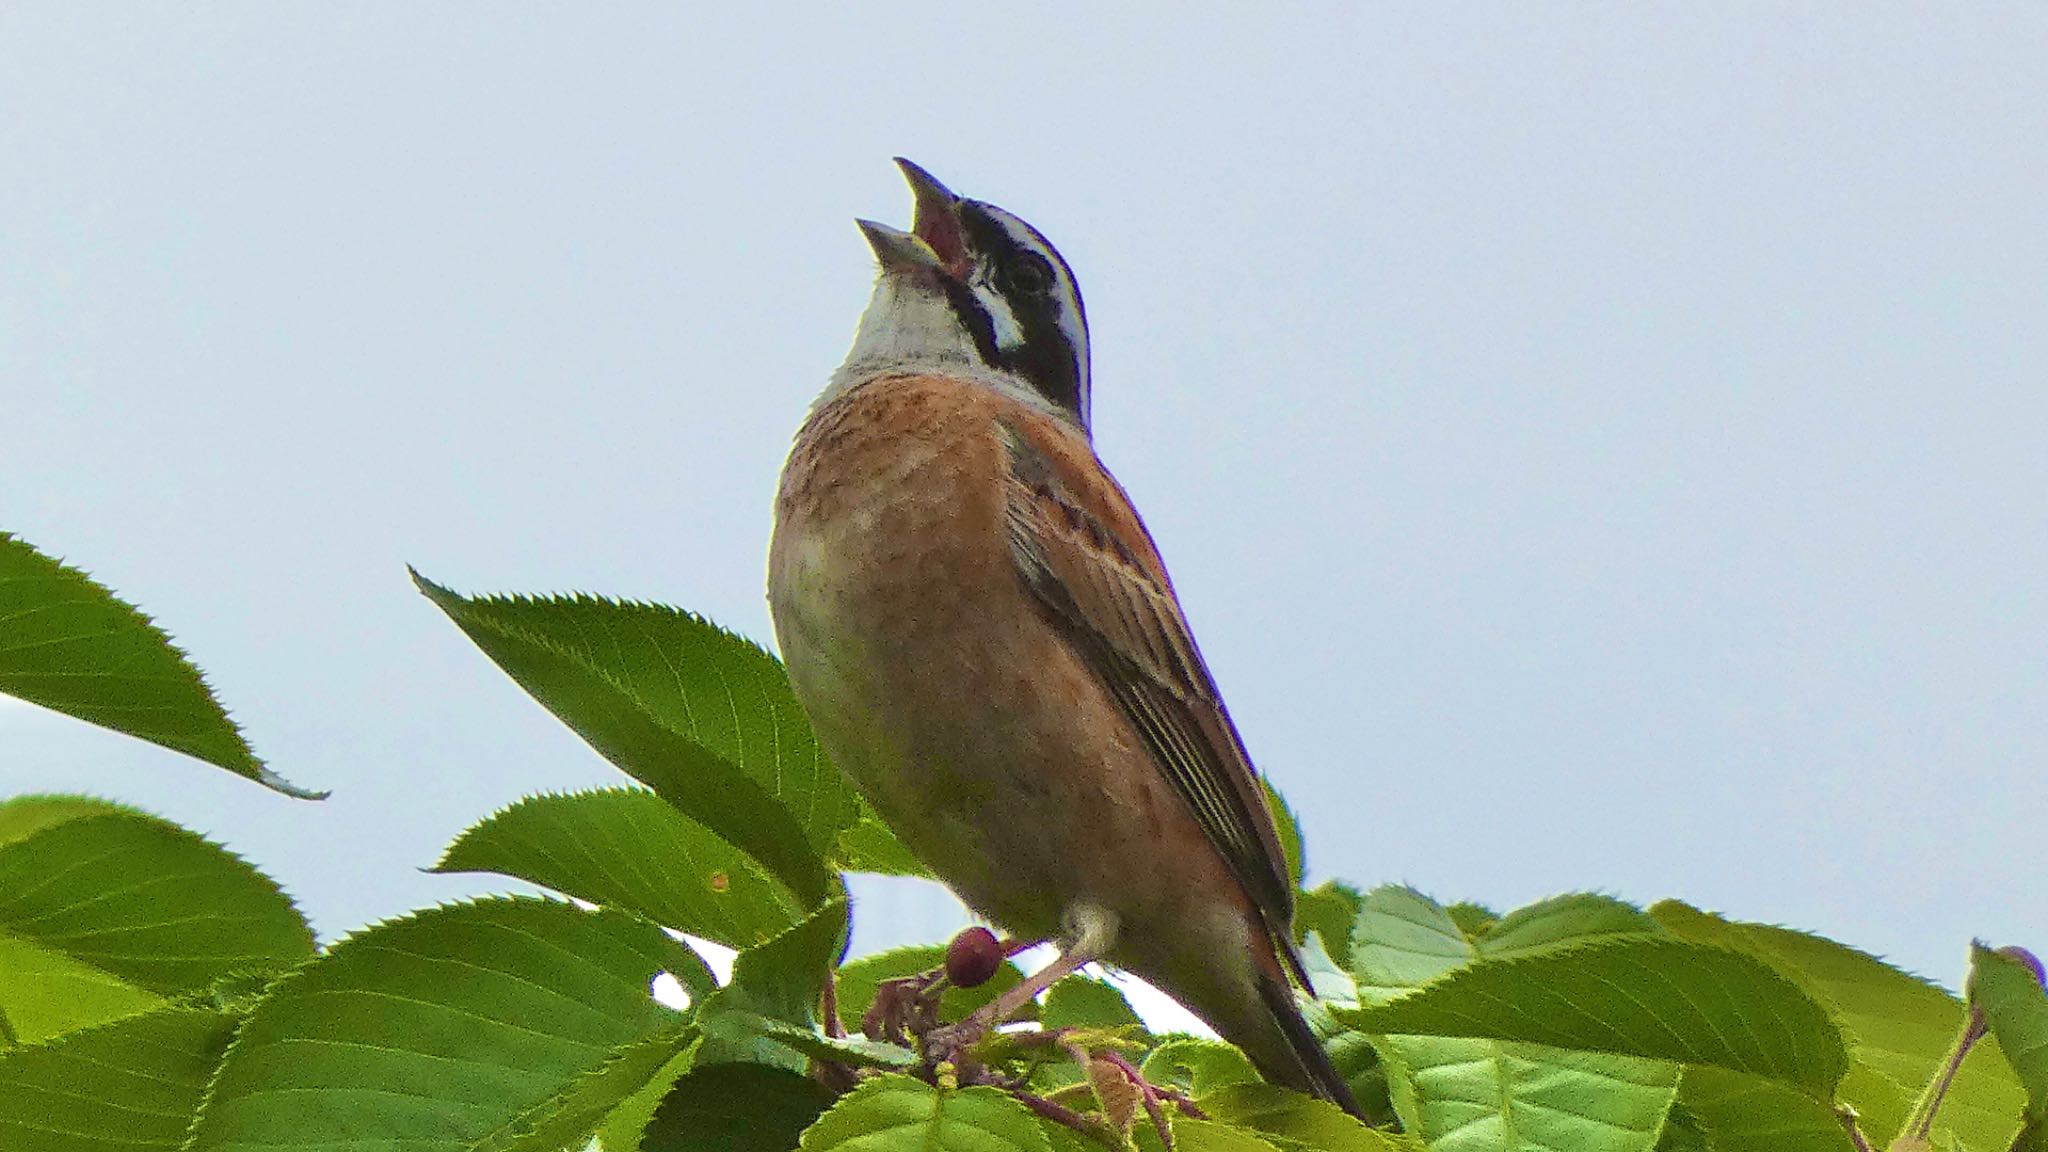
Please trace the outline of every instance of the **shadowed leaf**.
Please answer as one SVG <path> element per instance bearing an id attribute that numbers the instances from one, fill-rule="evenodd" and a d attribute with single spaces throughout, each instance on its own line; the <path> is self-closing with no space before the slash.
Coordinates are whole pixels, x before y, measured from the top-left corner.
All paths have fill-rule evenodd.
<path id="1" fill-rule="evenodd" d="M 0 1054 L 0 1146 L 11 1152 L 174 1152 L 182 1146 L 203 1094 L 236 1028 L 235 1016 L 201 1009 L 174 1008 L 133 1016 L 105 1025 L 69 1033 L 49 1042 Z"/>
<path id="2" fill-rule="evenodd" d="M 844 952 L 848 922 L 847 905 L 841 899 L 827 902 L 801 922 L 765 943 L 738 953 L 728 985 L 700 1002 L 696 1018 L 707 1036 L 697 1063 L 754 1062 L 802 1071 L 805 1057 L 833 1044 L 818 1031 L 815 1014 L 828 973 Z M 869 1054 L 876 1062 L 893 1063 L 897 1059 L 880 1050 Z"/>
<path id="3" fill-rule="evenodd" d="M 833 1101 L 832 1092 L 800 1073 L 758 1064 L 717 1064 L 694 1069 L 680 1077 L 655 1112 L 639 1144 L 642 1152 L 788 1152 L 796 1147 L 801 1135 Z"/>
<path id="4" fill-rule="evenodd" d="M 1699 1066 L 1685 1069 L 1679 1101 L 1708 1138 L 1712 1152 L 1855 1152 L 1843 1123 L 1827 1105 L 1788 1085 L 1718 1068 Z"/>
<path id="5" fill-rule="evenodd" d="M 993 1088 L 942 1089 L 902 1075 L 886 1074 L 868 1080 L 833 1106 L 802 1134 L 801 1152 L 1007 1152 L 1051 1152 L 1051 1146 L 1036 1117 L 1013 1098 Z"/>

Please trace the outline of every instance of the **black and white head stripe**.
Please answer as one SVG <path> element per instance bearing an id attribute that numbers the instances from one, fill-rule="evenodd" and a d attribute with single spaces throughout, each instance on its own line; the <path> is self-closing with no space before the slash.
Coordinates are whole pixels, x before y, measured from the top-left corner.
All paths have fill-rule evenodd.
<path id="1" fill-rule="evenodd" d="M 955 301 L 991 363 L 1021 378 L 1049 401 L 1072 416 L 1084 431 L 1090 426 L 1090 356 L 1085 312 L 1078 286 L 1067 263 L 1041 233 L 1014 214 L 985 202 L 964 200 L 958 208 L 971 265 L 963 288 L 969 298 Z"/>

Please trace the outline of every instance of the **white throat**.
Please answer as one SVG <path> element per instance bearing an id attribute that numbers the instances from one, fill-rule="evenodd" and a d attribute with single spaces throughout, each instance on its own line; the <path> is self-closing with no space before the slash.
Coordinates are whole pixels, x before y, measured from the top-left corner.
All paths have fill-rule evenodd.
<path id="1" fill-rule="evenodd" d="M 1021 378 L 987 363 L 942 290 L 923 277 L 885 272 L 879 276 L 847 356 L 814 403 L 814 409 L 823 406 L 858 384 L 883 376 L 910 373 L 925 373 L 952 376 L 991 388 L 1039 410 L 1064 419 L 1071 418 Z"/>

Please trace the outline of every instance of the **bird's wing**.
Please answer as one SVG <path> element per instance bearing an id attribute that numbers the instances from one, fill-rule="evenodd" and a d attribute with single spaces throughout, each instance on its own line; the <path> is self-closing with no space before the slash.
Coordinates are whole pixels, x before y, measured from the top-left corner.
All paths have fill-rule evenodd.
<path id="1" fill-rule="evenodd" d="M 1047 609 L 1129 719 L 1153 760 L 1189 806 L 1207 837 L 1228 862 L 1290 961 L 1293 888 L 1265 793 L 1190 631 L 1150 539 L 1123 492 L 1079 440 L 1037 443 L 1020 427 L 1003 420 L 998 426 L 1009 455 L 1006 523 L 1011 552 L 1023 582 Z"/>

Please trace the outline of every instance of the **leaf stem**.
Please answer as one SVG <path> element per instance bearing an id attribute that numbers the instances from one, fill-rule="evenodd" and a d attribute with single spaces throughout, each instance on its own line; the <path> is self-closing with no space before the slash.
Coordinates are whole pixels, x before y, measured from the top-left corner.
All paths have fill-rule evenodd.
<path id="1" fill-rule="evenodd" d="M 1987 1025 L 1980 1011 L 1973 1008 L 1950 1048 L 1939 1073 L 1929 1081 L 1911 1109 L 1893 1143 L 1911 1137 L 1925 1141 L 1930 1133 L 1936 1114 L 1969 1052 L 1986 1033 Z"/>

